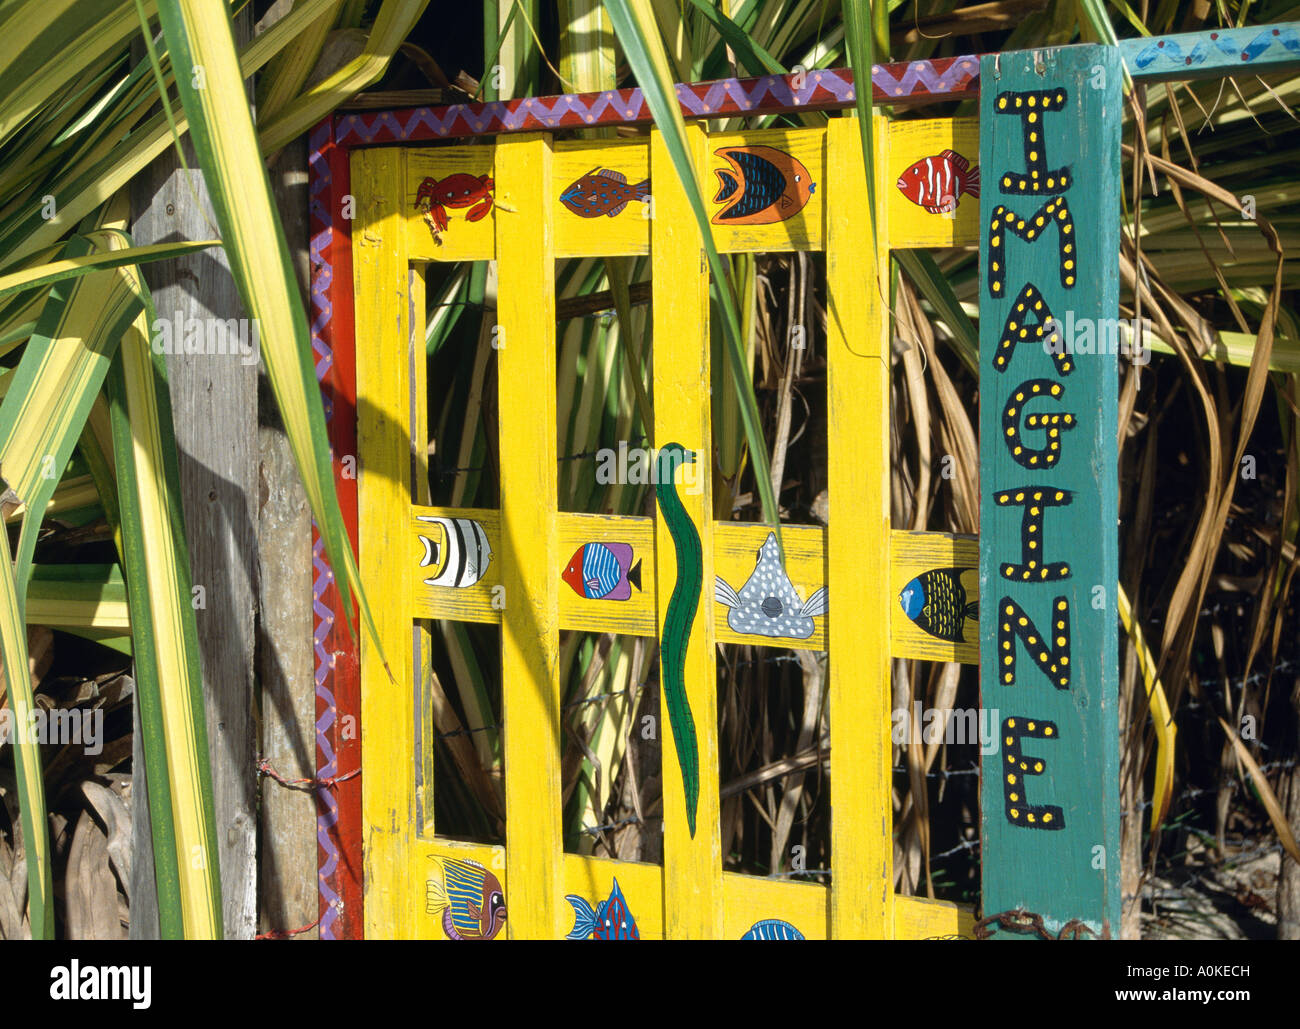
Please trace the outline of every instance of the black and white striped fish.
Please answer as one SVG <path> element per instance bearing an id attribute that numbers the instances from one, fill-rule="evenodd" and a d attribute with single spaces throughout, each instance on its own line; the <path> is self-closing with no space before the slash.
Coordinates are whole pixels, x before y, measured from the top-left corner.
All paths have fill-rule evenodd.
<path id="1" fill-rule="evenodd" d="M 426 585 L 447 586 L 461 588 L 472 586 L 478 582 L 486 572 L 492 553 L 485 531 L 479 523 L 471 519 L 428 516 L 418 516 L 421 522 L 431 523 L 430 535 L 419 535 L 425 551 L 419 566 L 432 568 L 431 576 L 423 580 Z"/>

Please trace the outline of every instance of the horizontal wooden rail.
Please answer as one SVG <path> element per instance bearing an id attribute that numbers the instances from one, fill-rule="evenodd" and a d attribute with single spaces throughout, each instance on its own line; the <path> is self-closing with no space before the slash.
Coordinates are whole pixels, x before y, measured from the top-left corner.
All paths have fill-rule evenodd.
<path id="1" fill-rule="evenodd" d="M 335 117 L 335 143 L 344 147 L 606 126 L 649 124 L 653 119 L 639 87 L 598 92 L 345 114 Z M 1134 80 L 1163 81 L 1281 70 L 1300 65 L 1300 22 L 1121 40 L 1118 45 L 1122 61 Z M 791 74 L 676 84 L 683 118 L 712 118 L 842 110 L 855 105 L 855 77 L 850 68 L 804 70 Z M 872 67 L 872 100 L 875 105 L 914 106 L 978 97 L 980 54 L 955 57 L 877 65 Z"/>

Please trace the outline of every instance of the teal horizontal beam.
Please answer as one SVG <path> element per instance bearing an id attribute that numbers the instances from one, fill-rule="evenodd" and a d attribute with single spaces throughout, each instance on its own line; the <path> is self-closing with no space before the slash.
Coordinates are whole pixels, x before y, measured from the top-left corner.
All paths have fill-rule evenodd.
<path id="1" fill-rule="evenodd" d="M 1127 39 L 1119 42 L 1120 55 L 1131 77 L 1138 81 L 1163 81 L 1208 78 L 1281 71 L 1300 68 L 1300 22 Z"/>

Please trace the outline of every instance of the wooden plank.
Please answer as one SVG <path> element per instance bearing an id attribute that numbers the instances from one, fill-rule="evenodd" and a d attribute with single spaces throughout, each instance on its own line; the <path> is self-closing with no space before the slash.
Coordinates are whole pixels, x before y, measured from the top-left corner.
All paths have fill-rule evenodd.
<path id="1" fill-rule="evenodd" d="M 933 532 L 896 531 L 892 532 L 890 549 L 891 649 L 892 656 L 932 661 L 956 661 L 969 664 L 979 664 L 979 624 L 977 614 L 968 605 L 979 604 L 978 538 Z"/>
<path id="2" fill-rule="evenodd" d="M 391 679 L 368 633 L 361 637 L 363 793 L 365 836 L 365 935 L 374 938 L 411 938 L 417 931 L 415 912 L 423 893 L 412 880 L 410 858 L 414 818 L 414 731 L 410 579 L 404 572 L 406 535 L 401 514 L 409 509 L 411 497 L 408 267 L 404 151 L 378 150 L 352 154 L 352 182 L 367 186 L 358 196 L 354 239 L 359 476 L 358 487 L 359 560 L 363 583 L 382 584 L 383 601 L 372 605 L 381 646 L 391 667 Z"/>
<path id="3" fill-rule="evenodd" d="M 408 150 L 403 210 L 407 223 L 407 236 L 412 260 L 455 261 L 492 260 L 496 255 L 494 161 L 494 146 L 467 146 Z"/>
<path id="4" fill-rule="evenodd" d="M 724 873 L 721 878 L 724 915 L 715 939 L 737 940 L 760 920 L 777 919 L 793 924 L 807 940 L 829 939 L 831 889 L 822 884 Z M 663 870 L 658 865 L 571 854 L 563 855 L 564 893 L 584 899 L 594 907 L 608 896 L 616 877 L 641 940 L 665 939 Z M 966 906 L 914 897 L 897 897 L 896 905 L 900 939 L 917 939 L 973 935 L 974 913 Z M 509 924 L 518 905 L 504 872 L 506 848 L 439 839 L 414 844 L 414 865 L 423 879 L 436 877 L 441 860 L 474 860 L 493 872 L 503 888 Z M 437 917 L 427 916 L 421 936 L 445 938 Z M 558 939 L 570 933 L 575 925 L 574 908 L 565 904 L 565 923 Z"/>
<path id="5" fill-rule="evenodd" d="M 311 513 L 282 424 L 264 376 L 260 377 L 259 476 L 258 674 L 261 687 L 261 755 L 286 779 L 311 779 L 314 775 L 315 684 L 312 665 L 311 560 Z M 297 929 L 315 922 L 318 912 L 316 874 L 316 804 L 312 792 L 288 789 L 264 777 L 259 810 L 261 834 L 259 902 L 261 931 Z M 300 285 L 309 283 L 305 144 L 301 138 L 284 149 L 269 171 Z M 317 928 L 292 937 L 298 941 L 317 938 Z"/>
<path id="6" fill-rule="evenodd" d="M 413 507 L 410 515 L 409 574 L 413 578 L 414 616 L 496 624 L 501 620 L 500 606 L 494 606 L 494 588 L 500 584 L 500 516 L 489 509 Z M 624 601 L 589 599 L 566 584 L 559 589 L 559 628 L 647 637 L 657 636 L 656 607 L 657 584 L 653 556 L 653 521 L 647 517 L 558 513 L 557 520 L 558 573 L 562 574 L 581 546 L 589 542 L 626 543 L 634 549 L 633 563 L 640 562 L 641 588 Z M 955 569 L 964 594 L 962 607 L 979 602 L 977 541 L 973 536 L 896 530 L 890 535 L 888 591 L 894 603 L 902 605 L 902 593 L 916 579 Z M 482 527 L 494 558 L 475 585 L 460 588 L 425 583 L 432 569 L 419 563 L 427 553 L 419 537 L 435 533 L 426 518 L 472 520 Z M 978 639 L 973 614 L 963 621 L 961 640 L 948 639 L 938 624 L 928 631 L 911 618 L 892 618 L 890 625 L 890 655 L 923 660 L 978 663 Z M 715 574 L 738 593 L 753 574 L 771 529 L 757 524 L 714 521 Z M 825 527 L 788 525 L 783 527 L 786 573 L 801 605 L 826 583 Z M 707 589 L 704 596 L 712 609 L 715 641 L 793 649 L 826 650 L 825 618 L 812 615 L 812 636 L 770 635 L 734 629 L 729 622 L 732 608 Z"/>
<path id="7" fill-rule="evenodd" d="M 556 252 L 559 257 L 590 255 L 636 255 L 649 253 L 652 197 L 649 191 L 649 146 L 645 141 L 568 141 L 555 144 L 555 200 Z M 608 213 L 624 202 L 623 208 L 615 214 Z M 616 182 L 620 175 L 626 182 Z"/>
<path id="8" fill-rule="evenodd" d="M 418 618 L 440 618 L 493 624 L 501 621 L 503 604 L 500 591 L 502 572 L 501 513 L 490 509 L 448 508 L 412 506 L 406 520 L 407 534 L 400 547 L 412 593 L 412 616 Z M 474 563 L 474 572 L 457 563 L 463 560 Z M 486 540 L 488 553 L 482 551 L 480 540 Z"/>
<path id="9" fill-rule="evenodd" d="M 497 189 L 505 207 L 496 217 L 498 266 L 500 495 L 502 499 L 500 573 L 503 590 L 502 671 L 507 837 L 506 869 L 514 903 L 507 930 L 512 938 L 556 939 L 564 916 L 560 766 L 561 751 L 556 520 L 557 488 L 556 378 L 554 290 L 554 202 L 549 138 L 526 134 L 503 141 L 496 146 Z"/>
<path id="10" fill-rule="evenodd" d="M 831 932 L 834 938 L 893 937 L 893 909 L 890 711 L 892 706 L 889 632 L 894 600 L 881 586 L 888 574 L 890 479 L 889 433 L 881 429 L 890 425 L 888 316 L 881 291 L 889 289 L 887 247 L 874 254 L 869 246 L 871 218 L 859 127 L 852 117 L 831 120 L 827 140 L 827 190 L 837 212 L 827 225 L 828 340 L 827 357 L 829 495 L 839 516 L 830 519 L 827 537 L 830 638 L 833 642 L 828 675 L 832 769 L 835 791 L 831 846 L 833 869 Z M 884 119 L 876 119 L 877 196 L 883 195 L 888 157 L 888 136 Z M 881 241 L 889 240 L 887 206 L 882 202 L 875 229 Z"/>
<path id="11" fill-rule="evenodd" d="M 988 171 L 989 188 L 982 199 L 981 344 L 981 466 L 980 615 L 982 704 L 1002 728 L 1000 750 L 982 757 L 981 798 L 983 908 L 986 915 L 1021 907 L 1041 915 L 1050 932 L 1079 917 L 1098 933 L 1119 930 L 1120 902 L 1117 590 L 1117 356 L 1046 352 L 1054 329 L 1041 327 L 1044 318 L 1109 319 L 1118 318 L 1117 207 L 1122 104 L 1119 53 L 1111 47 L 1083 46 L 985 58 L 983 73 L 981 163 Z"/>
<path id="12" fill-rule="evenodd" d="M 708 164 L 699 179 L 719 251 L 729 252 L 775 252 L 822 249 L 825 217 L 825 129 L 807 129 L 779 129 L 711 134 L 708 138 Z M 774 175 L 779 175 L 784 184 L 781 194 L 770 202 L 756 182 Z M 747 176 L 757 181 L 748 185 Z"/>
<path id="13" fill-rule="evenodd" d="M 651 136 L 651 174 L 657 190 L 652 239 L 654 377 L 653 390 L 659 502 L 655 505 L 656 580 L 663 585 L 659 597 L 661 692 L 661 723 L 675 722 L 660 729 L 663 746 L 665 925 L 668 938 L 714 938 L 721 924 L 722 903 L 716 698 L 715 646 L 707 602 L 714 576 L 711 489 L 711 438 L 708 274 L 698 228 L 660 134 Z M 672 472 L 673 483 L 665 482 L 665 454 L 673 443 L 691 453 L 694 464 Z M 698 127 L 687 126 L 687 144 L 696 168 L 705 167 L 707 139 Z M 682 733 L 686 718 L 671 719 L 673 688 L 682 691 L 693 727 Z M 698 804 L 692 812 L 688 784 L 693 776 L 698 780 Z M 664 499 L 676 495 L 681 503 L 665 517 Z"/>
<path id="14" fill-rule="evenodd" d="M 890 244 L 892 249 L 976 246 L 979 240 L 978 118 L 945 118 L 920 120 L 890 121 L 887 202 L 891 229 Z M 956 206 L 944 211 L 950 202 Z"/>
<path id="15" fill-rule="evenodd" d="M 626 600 L 591 599 L 579 594 L 567 581 L 559 586 L 559 613 L 561 628 L 652 637 L 657 635 L 656 600 L 656 575 L 654 551 L 654 520 L 646 517 L 560 513 L 557 528 L 559 560 L 557 574 L 579 560 L 579 549 L 589 542 L 622 543 L 632 547 L 631 568 L 639 568 L 640 588 L 634 588 Z"/>
<path id="16" fill-rule="evenodd" d="M 801 613 L 826 582 L 824 531 L 823 527 L 782 525 L 784 565 L 780 561 L 770 526 L 729 522 L 715 524 L 715 574 L 720 581 L 715 590 L 729 598 L 724 602 L 712 589 L 705 591 L 710 599 L 716 640 L 724 642 L 813 650 L 826 650 L 825 616 Z M 793 593 L 787 592 L 782 570 Z"/>
<path id="17" fill-rule="evenodd" d="M 1157 37 L 1143 37 L 1121 40 L 1118 47 L 1123 62 L 1134 79 L 1148 81 L 1186 80 L 1246 74 L 1255 75 L 1300 68 L 1300 23 L 1291 22 L 1263 26 L 1184 33 Z"/>
<path id="18" fill-rule="evenodd" d="M 201 661 L 221 877 L 223 926 L 226 938 L 249 939 L 257 932 L 257 744 L 254 665 L 258 471 L 257 416 L 257 359 L 215 346 L 202 354 L 171 354 L 167 360 L 179 465 L 181 496 L 194 586 L 203 590 L 195 612 Z M 158 318 L 177 328 L 197 326 L 206 343 L 216 343 L 213 328 L 231 318 L 252 334 L 223 250 L 213 250 L 145 267 Z M 131 235 L 142 243 L 209 238 L 215 220 L 199 166 L 190 152 L 188 173 L 178 167 L 173 153 L 160 158 L 134 184 L 137 216 Z M 183 337 L 173 329 L 176 344 Z"/>

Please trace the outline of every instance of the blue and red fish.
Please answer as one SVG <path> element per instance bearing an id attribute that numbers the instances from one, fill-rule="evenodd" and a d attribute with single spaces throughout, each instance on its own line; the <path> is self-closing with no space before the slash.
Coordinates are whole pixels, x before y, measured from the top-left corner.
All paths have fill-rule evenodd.
<path id="1" fill-rule="evenodd" d="M 633 586 L 641 590 L 641 559 L 633 563 L 634 553 L 632 545 L 616 542 L 591 542 L 581 546 L 574 552 L 562 575 L 563 581 L 570 585 L 578 595 L 589 599 L 623 601 L 630 599 Z"/>
<path id="2" fill-rule="evenodd" d="M 507 915 L 503 890 L 496 876 L 479 863 L 468 860 L 433 858 L 441 865 L 442 881 L 435 878 L 426 880 L 426 912 L 432 915 L 442 914 L 442 927 L 448 938 L 454 940 L 490 940 L 496 937 L 504 926 Z"/>
<path id="3" fill-rule="evenodd" d="M 575 908 L 575 926 L 566 938 L 570 940 L 584 940 L 590 938 L 601 940 L 640 940 L 639 931 L 615 877 L 609 897 L 593 909 L 590 903 L 578 895 L 567 895 L 566 900 Z"/>
<path id="4" fill-rule="evenodd" d="M 802 210 L 816 190 L 816 185 L 803 163 L 790 154 L 769 146 L 753 145 L 720 148 L 714 153 L 728 161 L 730 169 L 714 169 L 719 181 L 719 188 L 713 202 L 725 204 L 711 219 L 713 224 L 751 225 L 770 224 L 791 218 Z"/>
<path id="5" fill-rule="evenodd" d="M 614 217 L 621 213 L 631 201 L 646 201 L 649 196 L 650 179 L 646 179 L 636 184 L 629 184 L 623 173 L 610 169 L 596 168 L 574 181 L 560 196 L 560 200 L 573 214 L 586 218 L 594 218 L 602 216 Z"/>
<path id="6" fill-rule="evenodd" d="M 909 200 L 931 213 L 950 213 L 955 211 L 963 194 L 978 198 L 980 194 L 980 174 L 978 166 L 972 168 L 967 158 L 950 149 L 945 149 L 940 154 L 920 159 L 905 170 L 897 182 L 897 188 Z"/>

